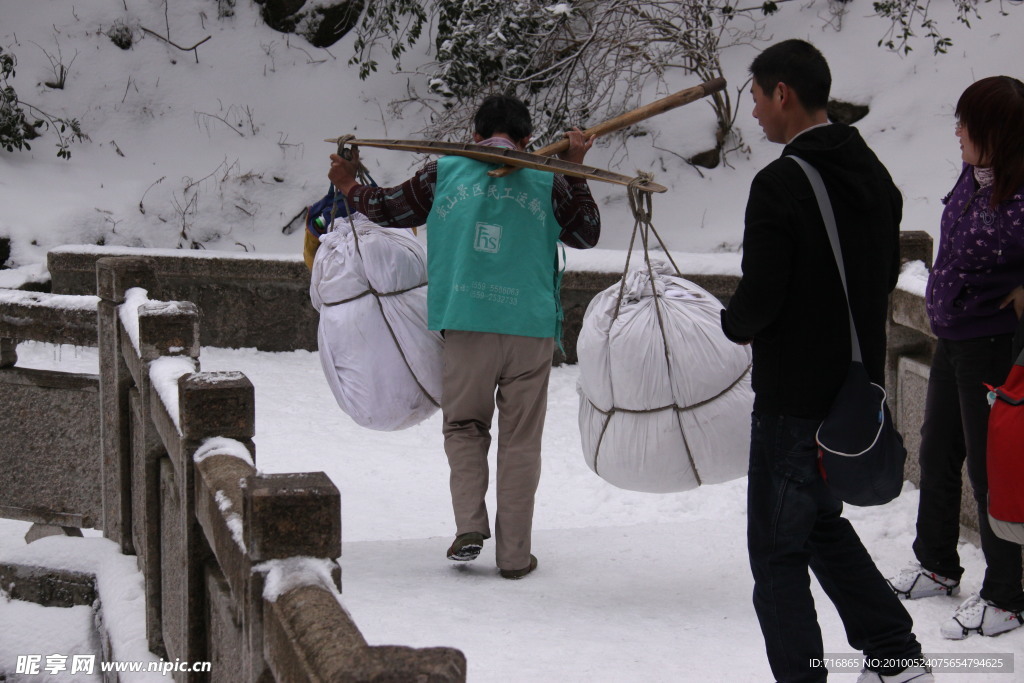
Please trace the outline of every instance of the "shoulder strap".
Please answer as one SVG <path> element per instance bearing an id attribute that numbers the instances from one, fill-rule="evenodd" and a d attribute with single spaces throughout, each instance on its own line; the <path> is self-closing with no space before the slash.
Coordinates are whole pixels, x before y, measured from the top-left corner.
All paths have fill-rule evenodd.
<path id="1" fill-rule="evenodd" d="M 862 362 L 861 350 L 850 305 L 844 262 L 842 255 L 834 213 L 823 181 L 819 172 L 811 165 L 797 156 L 787 155 L 798 164 L 807 176 L 816 197 L 836 262 L 841 280 L 848 309 L 851 340 L 851 348 L 852 360 L 856 362 Z"/>

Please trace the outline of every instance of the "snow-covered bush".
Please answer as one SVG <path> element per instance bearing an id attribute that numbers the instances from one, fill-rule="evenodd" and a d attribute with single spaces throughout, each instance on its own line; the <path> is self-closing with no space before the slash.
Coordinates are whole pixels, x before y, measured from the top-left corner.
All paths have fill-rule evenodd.
<path id="1" fill-rule="evenodd" d="M 377 70 L 378 64 L 373 57 L 374 48 L 380 43 L 386 43 L 392 58 L 398 60 L 402 54 L 418 40 L 429 17 L 429 11 L 426 0 L 382 0 L 368 3 L 360 20 L 354 45 L 354 53 L 348 64 L 359 66 L 359 79 L 364 79 Z"/>
<path id="2" fill-rule="evenodd" d="M 70 159 L 70 142 L 79 141 L 89 138 L 81 129 L 79 120 L 55 117 L 27 103 L 22 102 L 8 79 L 14 77 L 17 60 L 13 53 L 5 52 L 0 46 L 0 146 L 9 152 L 32 149 L 27 141 L 39 136 L 36 129 L 53 127 L 58 137 L 58 156 L 65 159 Z M 25 106 L 43 118 L 30 122 L 26 117 Z"/>
<path id="3" fill-rule="evenodd" d="M 435 42 L 437 63 L 430 86 L 433 91 L 448 97 L 474 99 L 497 83 L 507 90 L 513 89 L 521 81 L 527 91 L 537 92 L 548 83 L 541 72 L 550 65 L 559 46 L 565 43 L 565 38 L 558 34 L 571 16 L 572 8 L 567 2 L 552 6 L 540 0 L 440 0 Z"/>
<path id="4" fill-rule="evenodd" d="M 32 149 L 27 140 L 35 137 L 33 127 L 27 122 L 24 111 L 20 105 L 17 94 L 13 87 L 9 85 L 8 78 L 15 75 L 16 57 L 11 53 L 6 53 L 0 46 L 0 78 L 3 82 L 0 92 L 0 145 L 9 152 L 24 149 Z"/>

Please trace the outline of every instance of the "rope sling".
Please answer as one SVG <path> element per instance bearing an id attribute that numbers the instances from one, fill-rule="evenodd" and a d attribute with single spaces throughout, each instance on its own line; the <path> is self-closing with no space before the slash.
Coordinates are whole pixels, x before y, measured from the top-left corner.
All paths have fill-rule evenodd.
<path id="1" fill-rule="evenodd" d="M 661 336 L 667 374 L 671 379 L 673 363 L 661 300 L 662 296 L 655 285 L 655 277 L 650 255 L 650 239 L 653 235 L 672 267 L 676 277 L 683 278 L 682 274 L 665 243 L 654 227 L 652 193 L 640 190 L 641 185 L 652 182 L 653 174 L 638 170 L 638 175 L 627 188 L 630 209 L 634 218 L 634 223 L 613 316 L 612 323 L 618 319 L 625 296 L 626 280 L 634 247 L 638 236 L 643 248 L 643 257 L 652 292 L 656 317 Z M 728 386 L 717 394 L 690 405 L 681 405 L 675 395 L 675 384 L 669 381 L 673 396 L 673 402 L 663 406 L 647 409 L 630 409 L 613 407 L 606 411 L 595 405 L 584 395 L 595 411 L 603 415 L 604 419 L 594 452 L 594 472 L 600 474 L 598 463 L 605 434 L 614 414 L 618 412 L 632 414 L 646 414 L 673 410 L 685 446 L 690 466 L 699 486 L 703 483 L 692 453 L 682 421 L 682 413 L 694 410 L 712 402 L 729 392 L 750 373 L 751 366 L 748 362 L 746 369 Z M 615 391 L 613 386 L 611 392 L 614 398 Z"/>

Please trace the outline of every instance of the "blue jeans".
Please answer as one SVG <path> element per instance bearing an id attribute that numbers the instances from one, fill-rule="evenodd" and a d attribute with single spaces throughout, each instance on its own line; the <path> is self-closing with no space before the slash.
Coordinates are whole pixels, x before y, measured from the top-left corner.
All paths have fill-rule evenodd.
<path id="1" fill-rule="evenodd" d="M 748 482 L 748 551 L 754 582 L 753 602 L 761 627 L 772 672 L 782 682 L 826 681 L 827 669 L 812 663 L 823 656 L 823 643 L 810 587 L 810 569 L 838 611 L 850 645 L 872 659 L 920 657 L 922 649 L 912 632 L 912 620 L 871 559 L 850 523 L 841 516 L 843 504 L 831 494 L 819 472 L 815 434 L 820 421 L 781 416 L 753 415 Z M 880 670 L 884 674 L 895 674 L 898 670 Z"/>

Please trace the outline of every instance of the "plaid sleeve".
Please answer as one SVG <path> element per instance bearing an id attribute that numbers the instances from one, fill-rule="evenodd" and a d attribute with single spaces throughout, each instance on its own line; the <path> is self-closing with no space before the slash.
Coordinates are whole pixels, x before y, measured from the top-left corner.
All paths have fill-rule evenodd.
<path id="1" fill-rule="evenodd" d="M 361 185 L 355 186 L 347 198 L 354 209 L 365 215 L 373 222 L 385 227 L 412 228 L 425 224 L 432 205 L 437 175 L 436 162 L 430 162 L 416 173 L 412 178 L 395 187 L 383 188 Z"/>
<path id="2" fill-rule="evenodd" d="M 566 245 L 573 248 L 586 249 L 595 246 L 599 240 L 601 227 L 599 210 L 585 179 L 555 175 L 552 193 L 552 202 L 554 214 L 562 229 L 559 239 Z"/>

